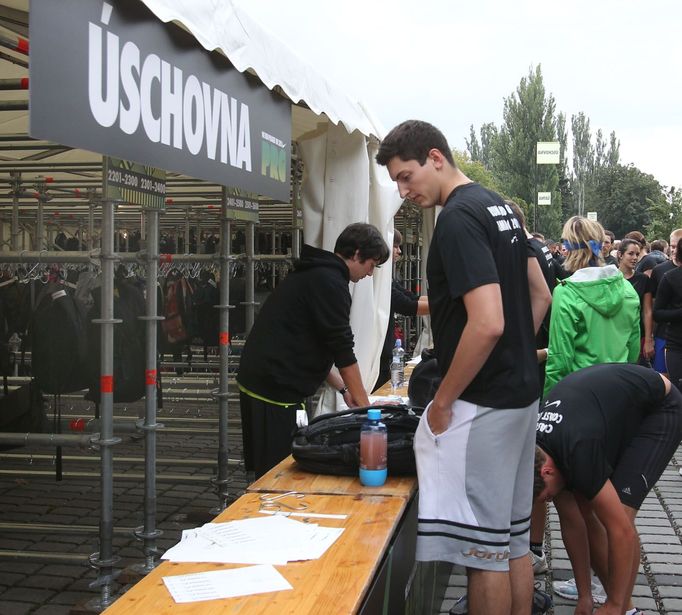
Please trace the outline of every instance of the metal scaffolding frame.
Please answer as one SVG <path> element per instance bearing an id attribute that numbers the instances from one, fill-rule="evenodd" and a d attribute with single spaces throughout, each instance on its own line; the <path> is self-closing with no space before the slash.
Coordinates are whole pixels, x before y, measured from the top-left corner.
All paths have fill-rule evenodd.
<path id="1" fill-rule="evenodd" d="M 219 312 L 220 385 L 213 395 L 217 400 L 219 409 L 218 432 L 219 446 L 216 475 L 213 481 L 218 498 L 218 506 L 210 512 L 219 513 L 233 500 L 228 490 L 228 440 L 229 390 L 228 386 L 229 332 L 229 292 L 230 262 L 244 259 L 246 270 L 246 319 L 248 332 L 255 319 L 255 264 L 260 261 L 288 261 L 292 257 L 275 254 L 255 254 L 255 222 L 246 222 L 246 254 L 231 255 L 231 225 L 227 209 L 227 189 L 223 188 L 220 221 L 220 251 L 216 254 L 159 254 L 159 211 L 147 211 L 144 215 L 146 247 L 137 253 L 119 253 L 115 251 L 115 201 L 97 201 L 91 192 L 88 204 L 88 228 L 93 229 L 95 206 L 102 206 L 101 248 L 97 249 L 92 245 L 92 229 L 88 234 L 87 251 L 57 251 L 44 249 L 0 251 L 0 263 L 43 264 L 50 263 L 100 265 L 102 273 L 102 301 L 100 318 L 93 321 L 101 326 L 100 405 L 99 433 L 75 436 L 56 434 L 0 434 L 1 443 L 41 445 L 70 445 L 98 447 L 100 454 L 101 505 L 99 531 L 99 551 L 90 556 L 89 563 L 99 571 L 93 585 L 100 587 L 100 597 L 89 602 L 88 607 L 98 611 L 104 609 L 113 602 L 112 585 L 118 573 L 116 566 L 120 559 L 113 551 L 113 483 L 115 475 L 113 468 L 113 447 L 122 440 L 114 435 L 113 406 L 113 346 L 114 325 L 122 321 L 114 319 L 114 274 L 116 262 L 146 264 L 146 288 L 157 288 L 159 263 L 219 263 L 221 280 Z M 146 359 L 146 394 L 144 419 L 137 422 L 135 428 L 144 431 L 145 452 L 144 493 L 144 526 L 135 529 L 135 535 L 143 541 L 144 562 L 136 568 L 146 574 L 158 564 L 157 539 L 161 533 L 156 526 L 156 431 L 163 427 L 157 420 L 156 378 L 157 374 L 157 321 L 163 318 L 158 313 L 156 293 L 148 291 L 146 299 L 145 329 Z M 12 247 L 17 248 L 19 235 L 18 190 L 15 190 L 12 220 Z M 34 241 L 40 246 L 44 244 L 43 200 L 38 199 L 39 215 Z M 300 239 L 297 228 L 285 227 L 278 230 L 293 230 L 292 252 L 299 253 Z M 21 184 L 20 175 L 12 173 L 15 188 Z M 189 238 L 187 215 L 184 237 Z"/>

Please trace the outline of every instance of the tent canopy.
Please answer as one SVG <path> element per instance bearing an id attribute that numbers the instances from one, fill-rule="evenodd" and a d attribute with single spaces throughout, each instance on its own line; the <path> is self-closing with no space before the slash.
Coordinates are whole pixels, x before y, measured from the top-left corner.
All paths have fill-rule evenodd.
<path id="1" fill-rule="evenodd" d="M 334 124 L 342 123 L 349 133 L 357 130 L 366 136 L 380 136 L 380 129 L 359 102 L 354 101 L 342 90 L 334 85 L 302 59 L 294 54 L 288 46 L 265 30 L 248 14 L 248 6 L 237 5 L 231 0 L 142 0 L 153 13 L 164 22 L 174 21 L 188 30 L 206 50 L 222 52 L 240 72 L 251 71 L 271 90 L 280 89 L 294 104 L 303 103 L 316 115 L 324 115 Z M 300 135 L 301 131 L 294 131 L 294 138 Z"/>
<path id="2" fill-rule="evenodd" d="M 335 86 L 249 15 L 247 1 L 240 5 L 233 0 L 139 0 L 164 22 L 172 22 L 188 31 L 207 51 L 223 53 L 237 70 L 255 75 L 264 85 L 292 102 L 292 137 L 298 143 L 305 174 L 303 200 L 305 241 L 329 249 L 341 230 L 349 223 L 361 221 L 375 223 L 389 245 L 392 241 L 393 217 L 400 204 L 398 194 L 385 169 L 377 167 L 373 157 L 384 130 L 360 103 L 351 99 L 344 90 Z M 34 141 L 28 138 L 28 110 L 20 106 L 9 109 L 6 105 L 0 117 L 0 182 L 9 180 L 9 172 L 21 170 L 22 185 L 29 187 L 47 173 L 54 179 L 97 186 L 101 178 L 101 155 L 47 142 Z M 391 267 L 387 267 L 353 287 L 354 302 L 351 323 L 356 335 L 356 352 L 365 384 L 369 388 L 377 377 L 379 352 L 387 326 L 390 289 Z M 219 196 L 218 186 L 199 182 L 183 186 L 186 177 L 174 172 L 168 176 L 174 183 L 174 202 L 164 217 L 166 224 L 183 216 L 200 216 L 199 220 L 215 218 L 207 209 L 214 208 Z M 28 35 L 28 0 L 0 0 L 0 41 Z M 28 76 L 28 58 L 4 43 L 0 60 L 0 79 L 15 79 Z M 85 207 L 64 202 L 58 192 L 48 206 L 63 212 L 57 220 L 82 215 Z M 5 101 L 28 101 L 27 90 L 0 90 L 0 109 Z M 12 205 L 11 195 L 0 190 L 0 208 Z M 261 221 L 278 203 L 265 201 Z M 25 211 L 26 202 L 36 202 L 31 193 L 19 196 Z M 48 168 L 51 163 L 64 163 L 74 168 L 59 167 Z M 44 163 L 44 168 L 28 168 L 37 161 Z"/>

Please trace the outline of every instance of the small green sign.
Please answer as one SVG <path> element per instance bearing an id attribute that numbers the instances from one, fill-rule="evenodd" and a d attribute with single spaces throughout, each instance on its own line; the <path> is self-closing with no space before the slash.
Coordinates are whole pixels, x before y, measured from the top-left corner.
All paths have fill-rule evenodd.
<path id="1" fill-rule="evenodd" d="M 166 187 L 166 171 L 161 169 L 111 157 L 104 157 L 103 190 L 105 199 L 138 205 L 147 210 L 165 210 Z"/>
<path id="2" fill-rule="evenodd" d="M 226 209 L 226 219 L 233 220 L 238 220 L 255 223 L 259 223 L 259 206 L 258 195 L 238 188 L 230 187 L 225 187 Z"/>

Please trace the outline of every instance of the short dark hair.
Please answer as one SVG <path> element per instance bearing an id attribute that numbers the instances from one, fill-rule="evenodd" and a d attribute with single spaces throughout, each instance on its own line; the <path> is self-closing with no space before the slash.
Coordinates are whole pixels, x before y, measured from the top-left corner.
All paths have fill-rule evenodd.
<path id="1" fill-rule="evenodd" d="M 344 258 L 352 258 L 357 251 L 362 262 L 371 258 L 381 264 L 387 261 L 390 255 L 390 251 L 379 230 L 374 225 L 363 223 L 353 223 L 346 227 L 338 237 L 333 251 Z"/>
<path id="2" fill-rule="evenodd" d="M 622 239 L 617 249 L 618 254 L 622 256 L 627 250 L 629 246 L 634 245 L 641 249 L 641 245 L 640 242 L 633 238 Z"/>
<path id="3" fill-rule="evenodd" d="M 533 492 L 533 500 L 535 500 L 545 487 L 545 482 L 541 472 L 542 467 L 546 461 L 547 457 L 543 450 L 538 446 L 536 446 L 535 451 L 534 471 Z"/>
<path id="4" fill-rule="evenodd" d="M 652 251 L 657 250 L 661 252 L 665 252 L 668 247 L 668 242 L 662 239 L 658 239 L 651 242 L 651 249 Z"/>
<path id="5" fill-rule="evenodd" d="M 382 141 L 375 159 L 379 165 L 386 166 L 391 159 L 397 156 L 404 161 L 415 160 L 423 167 L 431 149 L 438 149 L 452 166 L 456 166 L 450 149 L 446 139 L 442 132 L 430 123 L 418 120 L 407 120 L 396 126 L 390 131 Z"/>
<path id="6" fill-rule="evenodd" d="M 646 239 L 644 235 L 639 231 L 635 230 L 636 231 L 631 231 L 624 235 L 624 239 L 634 239 L 639 243 L 642 248 L 646 247 Z"/>
<path id="7" fill-rule="evenodd" d="M 403 238 L 401 232 L 397 229 L 394 228 L 393 243 L 394 247 L 397 246 L 401 246 L 403 241 Z"/>
<path id="8" fill-rule="evenodd" d="M 604 234 L 610 238 L 612 244 L 615 240 L 615 235 L 612 231 L 604 229 Z"/>

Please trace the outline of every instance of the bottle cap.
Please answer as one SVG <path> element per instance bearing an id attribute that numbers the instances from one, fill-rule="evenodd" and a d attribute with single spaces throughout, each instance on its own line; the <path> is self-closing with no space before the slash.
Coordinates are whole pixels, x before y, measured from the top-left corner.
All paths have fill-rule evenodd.
<path id="1" fill-rule="evenodd" d="M 400 348 L 402 347 L 402 343 L 400 338 L 397 338 L 395 341 L 395 346 L 396 348 Z"/>
<path id="2" fill-rule="evenodd" d="M 368 409 L 368 413 L 367 413 L 369 421 L 370 420 L 380 420 L 381 418 L 381 410 L 379 409 Z"/>

